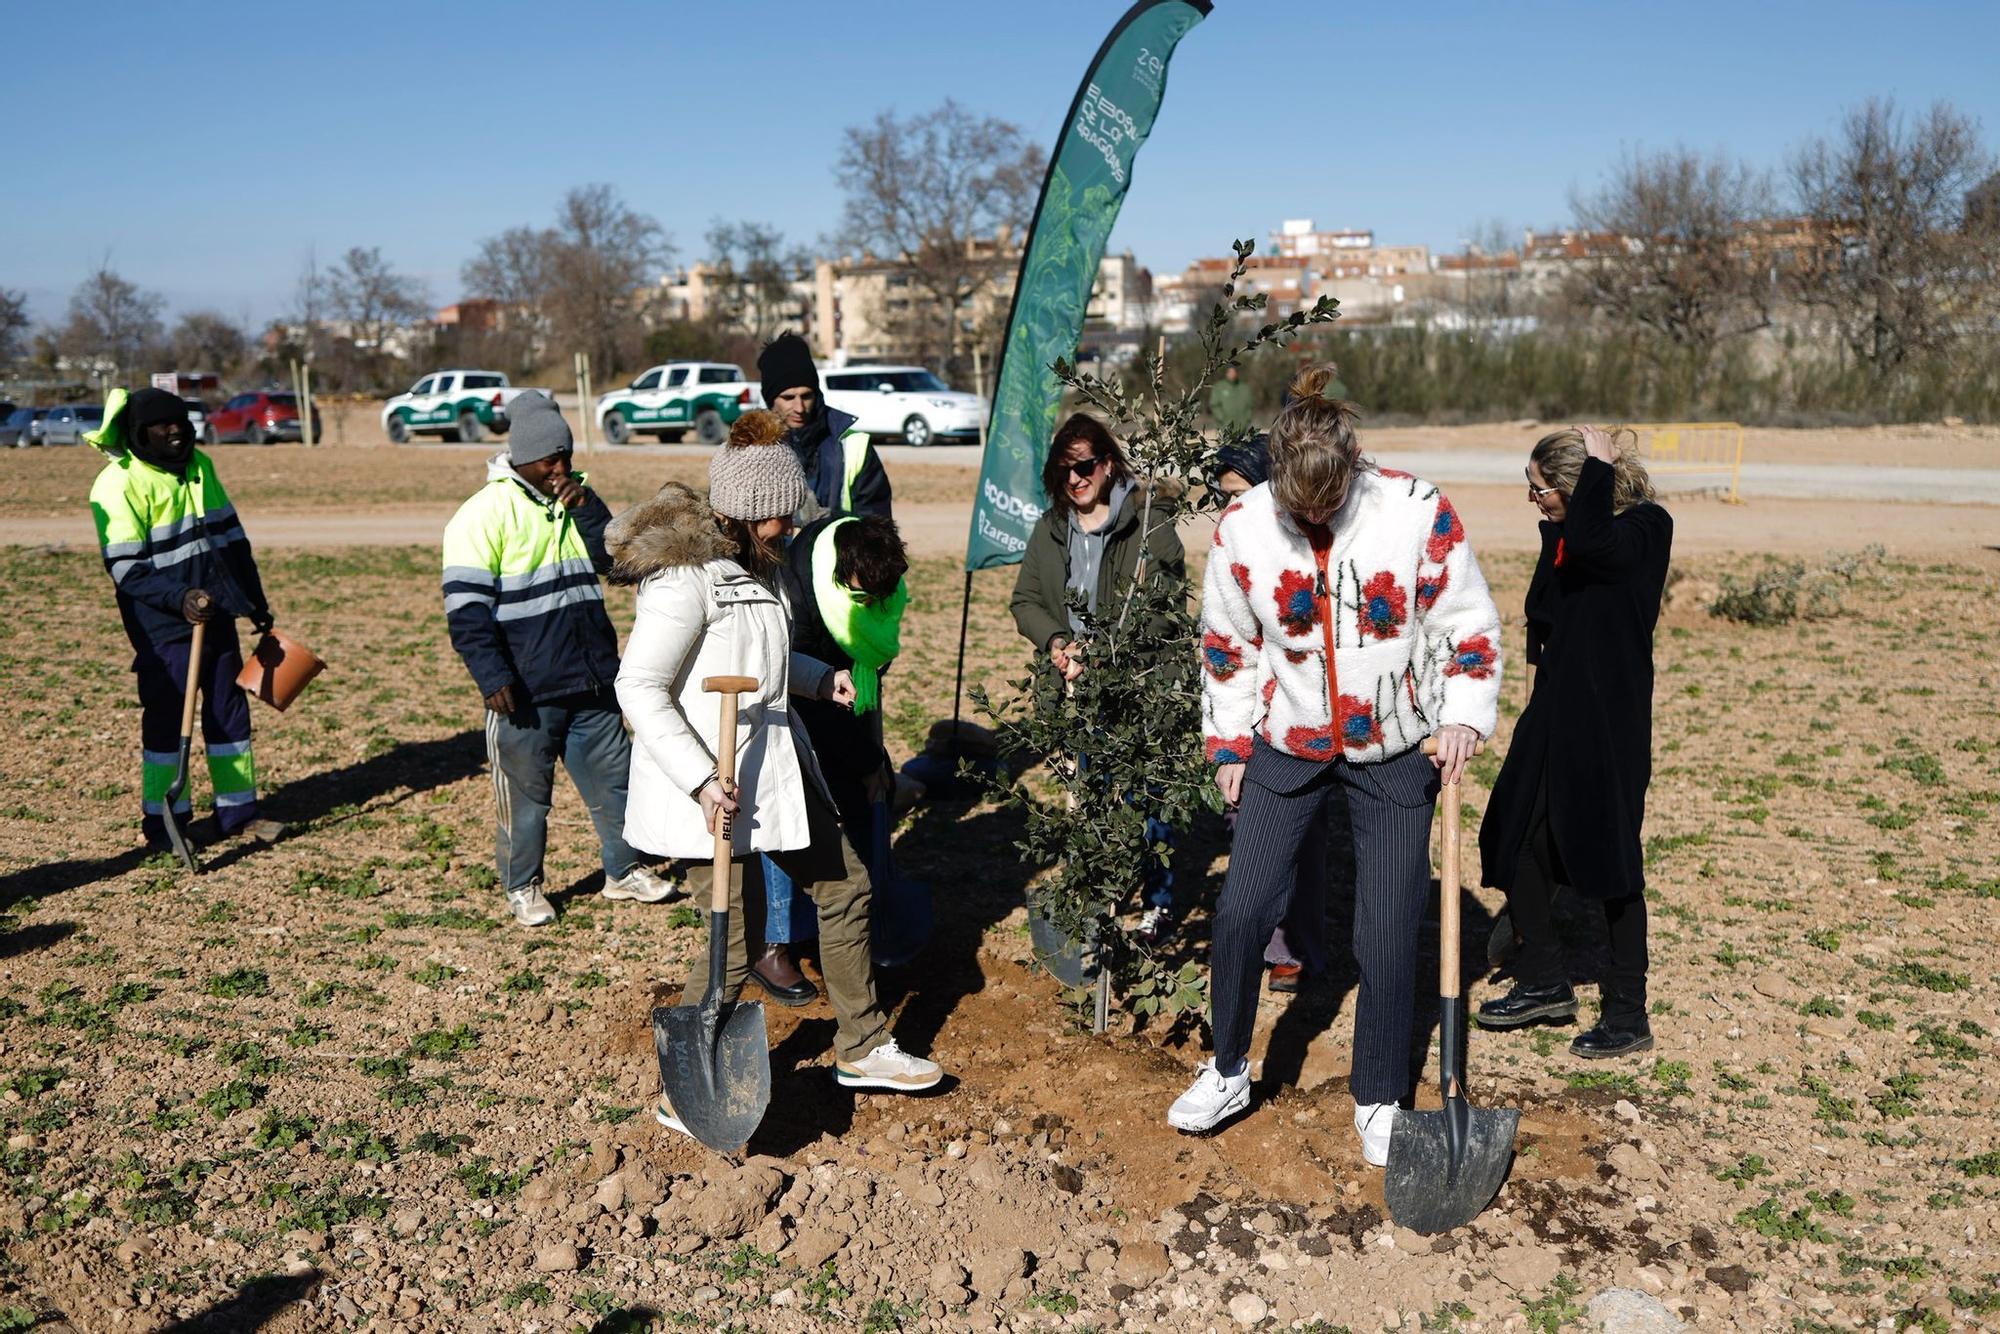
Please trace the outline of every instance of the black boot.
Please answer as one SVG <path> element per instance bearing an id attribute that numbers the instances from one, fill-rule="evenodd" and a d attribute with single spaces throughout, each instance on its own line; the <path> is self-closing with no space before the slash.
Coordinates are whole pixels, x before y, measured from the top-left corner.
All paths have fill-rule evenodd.
<path id="1" fill-rule="evenodd" d="M 1474 1016 L 1480 1027 L 1491 1029 L 1510 1029 L 1537 1022 L 1569 1019 L 1578 1012 L 1578 999 L 1567 981 L 1551 985 L 1533 986 L 1518 983 L 1507 995 L 1483 1002 Z"/>
<path id="2" fill-rule="evenodd" d="M 1571 1044 L 1570 1051 L 1575 1056 L 1591 1059 L 1613 1058 L 1652 1049 L 1655 1043 L 1649 1027 L 1643 1018 L 1629 1025 L 1622 1021 L 1615 1023 L 1601 1019 L 1597 1025 L 1577 1037 Z"/>

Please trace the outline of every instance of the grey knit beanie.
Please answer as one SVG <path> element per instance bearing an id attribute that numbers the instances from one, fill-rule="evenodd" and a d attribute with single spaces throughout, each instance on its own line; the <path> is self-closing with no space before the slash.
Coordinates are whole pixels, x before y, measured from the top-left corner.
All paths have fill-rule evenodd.
<path id="1" fill-rule="evenodd" d="M 516 396 L 506 407 L 510 424 L 508 457 L 510 465 L 516 466 L 536 462 L 573 449 L 573 439 L 570 429 L 552 399 L 541 390 L 527 390 Z"/>
<path id="2" fill-rule="evenodd" d="M 718 450 L 710 461 L 710 504 L 717 513 L 746 522 L 794 515 L 804 503 L 807 493 L 804 475 L 792 450 L 781 444 L 729 444 Z"/>

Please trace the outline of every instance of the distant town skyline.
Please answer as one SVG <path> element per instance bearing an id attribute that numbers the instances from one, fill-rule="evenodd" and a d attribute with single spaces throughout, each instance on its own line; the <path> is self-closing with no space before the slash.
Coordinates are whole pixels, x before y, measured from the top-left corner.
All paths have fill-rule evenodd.
<path id="1" fill-rule="evenodd" d="M 797 2 L 677 10 L 634 3 L 584 3 L 556 13 L 522 0 L 413 7 L 361 0 L 331 25 L 231 0 L 175 26 L 133 3 L 101 10 L 31 7 L 9 16 L 17 51 L 78 53 L 80 61 L 29 58 L 14 76 L 14 189 L 0 223 L 0 286 L 26 290 L 37 320 L 59 321 L 72 289 L 100 261 L 167 300 L 169 317 L 208 308 L 255 327 L 284 311 L 309 253 L 327 263 L 351 246 L 376 246 L 441 308 L 464 296 L 458 270 L 482 239 L 521 223 L 543 224 L 568 188 L 602 180 L 672 233 L 680 264 L 700 259 L 711 220 L 758 219 L 815 251 L 837 231 L 842 195 L 833 171 L 843 129 L 890 109 L 908 115 L 952 96 L 974 111 L 1010 119 L 1043 145 L 1055 135 L 1084 65 L 1126 0 L 1027 0 L 1002 7 L 884 2 L 848 11 Z M 1566 2 L 1359 12 L 1296 0 L 1221 0 L 1174 57 L 1166 103 L 1110 245 L 1163 274 L 1248 236 L 1263 250 L 1285 218 L 1372 231 L 1379 243 L 1457 252 L 1480 226 L 1546 227 L 1567 221 L 1571 190 L 1591 188 L 1625 150 L 1687 144 L 1779 170 L 1791 145 L 1834 130 L 1845 107 L 1887 95 L 1912 112 L 1945 98 L 1982 122 L 1987 144 L 2000 143 L 2000 84 L 1989 73 L 2000 9 L 1978 3 L 1690 5 L 1668 12 Z M 97 94 L 79 95 L 84 71 L 116 73 Z M 155 88 L 137 78 L 149 61 L 172 75 Z"/>

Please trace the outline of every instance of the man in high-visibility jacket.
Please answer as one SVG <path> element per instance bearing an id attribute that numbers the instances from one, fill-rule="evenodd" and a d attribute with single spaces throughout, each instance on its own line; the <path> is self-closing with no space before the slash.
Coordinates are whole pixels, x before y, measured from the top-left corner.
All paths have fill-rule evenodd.
<path id="1" fill-rule="evenodd" d="M 197 448 L 186 403 L 179 396 L 153 387 L 129 393 L 120 387 L 109 394 L 102 425 L 84 438 L 108 459 L 91 488 L 90 503 L 100 547 L 134 657 L 141 711 L 143 836 L 150 847 L 167 847 L 163 804 L 177 772 L 181 713 L 189 671 L 196 672 L 202 695 L 201 724 L 218 828 L 224 836 L 246 830 L 265 842 L 280 835 L 283 827 L 259 817 L 248 698 L 235 681 L 243 665 L 234 619 L 247 618 L 260 633 L 271 628 L 272 617 L 246 534 L 208 456 Z M 189 664 L 193 626 L 207 622 L 202 663 Z M 176 802 L 176 814 L 184 820 L 191 812 L 191 783 Z"/>
<path id="2" fill-rule="evenodd" d="M 509 404 L 509 448 L 489 460 L 486 486 L 463 503 L 443 536 L 443 593 L 449 634 L 486 704 L 486 738 L 497 803 L 496 865 L 512 913 L 523 926 L 542 926 L 556 916 L 543 891 L 543 865 L 555 762 L 560 757 L 588 808 L 599 837 L 606 898 L 656 903 L 674 896 L 678 888 L 647 868 L 623 837 L 631 749 L 613 687 L 619 666 L 616 635 L 604 608 L 599 576 L 611 566 L 603 540 L 610 510 L 571 468 L 572 434 L 551 399 L 540 391 L 528 391 Z"/>
<path id="3" fill-rule="evenodd" d="M 812 498 L 795 520 L 802 525 L 827 514 L 890 517 L 892 496 L 888 476 L 866 433 L 855 429 L 856 418 L 826 405 L 808 344 L 798 335 L 787 330 L 763 348 L 758 361 L 764 400 L 788 428 L 785 443 L 791 447 L 805 474 Z"/>

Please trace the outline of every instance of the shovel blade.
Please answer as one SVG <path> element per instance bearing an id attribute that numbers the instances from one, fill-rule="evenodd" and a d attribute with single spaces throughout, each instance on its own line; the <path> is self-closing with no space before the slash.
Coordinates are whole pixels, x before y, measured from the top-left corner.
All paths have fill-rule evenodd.
<path id="1" fill-rule="evenodd" d="M 708 1006 L 697 1004 L 655 1009 L 653 1019 L 663 1088 L 678 1117 L 698 1141 L 721 1154 L 741 1150 L 761 1122 L 770 1101 L 771 1081 L 765 1012 L 761 1002 L 739 1002 L 732 1005 Z"/>
<path id="2" fill-rule="evenodd" d="M 1477 1109 L 1461 1106 L 1463 1137 L 1453 1134 L 1452 1115 L 1447 1109 L 1398 1112 L 1394 1123 L 1384 1189 L 1391 1219 L 1398 1224 L 1428 1236 L 1469 1224 L 1493 1199 L 1506 1179 L 1512 1162 L 1520 1112 L 1515 1109 Z"/>
<path id="3" fill-rule="evenodd" d="M 1031 896 L 1028 905 L 1028 921 L 1032 950 L 1037 962 L 1064 986 L 1070 988 L 1081 987 L 1091 980 L 1092 970 L 1086 966 L 1081 945 L 1067 937 L 1039 913 Z"/>

